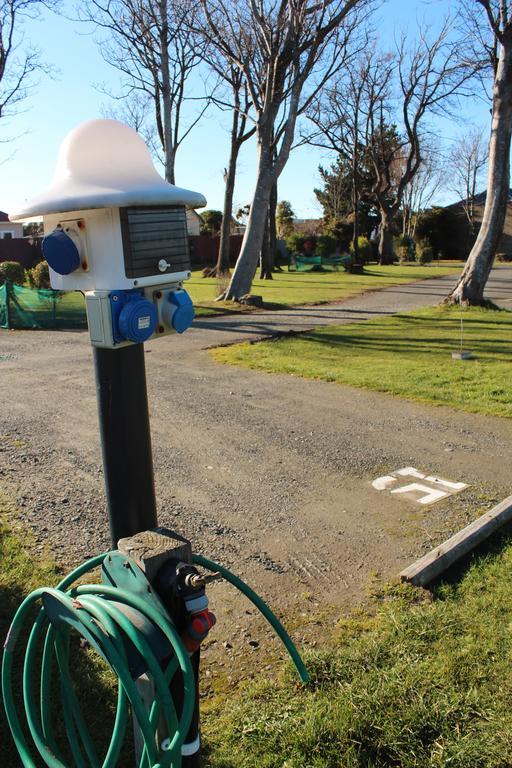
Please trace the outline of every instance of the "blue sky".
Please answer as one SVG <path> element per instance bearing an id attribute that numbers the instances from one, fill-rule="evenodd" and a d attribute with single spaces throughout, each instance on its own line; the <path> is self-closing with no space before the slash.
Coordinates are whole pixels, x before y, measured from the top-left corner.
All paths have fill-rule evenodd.
<path id="1" fill-rule="evenodd" d="M 118 74 L 101 59 L 94 37 L 83 26 L 64 17 L 72 14 L 72 5 L 64 0 L 60 15 L 45 11 L 39 20 L 29 20 L 25 25 L 25 44 L 31 43 L 40 48 L 43 60 L 56 70 L 53 79 L 40 74 L 39 84 L 32 89 L 17 117 L 0 122 L 0 209 L 9 212 L 45 187 L 52 176 L 59 145 L 66 133 L 82 121 L 100 117 L 102 106 L 108 105 L 108 99 L 97 89 L 97 84 L 103 83 L 115 90 Z M 222 208 L 223 190 L 222 172 L 227 160 L 228 136 L 226 116 L 213 108 L 192 132 L 180 149 L 177 158 L 176 184 L 202 192 L 207 198 L 209 208 Z M 279 199 L 289 200 L 299 218 L 317 217 L 322 214 L 312 190 L 319 182 L 318 163 L 329 164 L 330 156 L 317 149 L 305 147 L 294 150 L 279 182 Z M 417 19 L 426 19 L 435 25 L 449 6 L 454 4 L 448 0 L 427 2 L 420 0 L 389 0 L 384 2 L 378 14 L 378 28 L 382 39 L 392 44 L 394 27 L 414 29 Z M 250 203 L 254 182 L 255 144 L 246 143 L 240 158 L 234 205 Z M 489 114 L 484 104 L 473 101 L 464 108 L 465 122 L 485 125 Z M 439 135 L 449 139 L 463 128 L 444 121 L 438 123 Z"/>

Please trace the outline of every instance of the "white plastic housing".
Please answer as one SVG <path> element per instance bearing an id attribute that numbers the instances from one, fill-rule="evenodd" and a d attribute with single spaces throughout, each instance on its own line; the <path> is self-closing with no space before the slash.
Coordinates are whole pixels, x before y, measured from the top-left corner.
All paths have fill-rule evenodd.
<path id="1" fill-rule="evenodd" d="M 207 204 L 202 194 L 167 183 L 158 173 L 153 164 L 149 150 L 135 130 L 115 120 L 101 119 L 83 122 L 66 135 L 61 145 L 53 179 L 48 188 L 25 203 L 20 210 L 11 215 L 11 220 L 23 220 L 47 214 L 89 210 L 96 208 L 109 208 L 148 205 L 183 205 L 187 208 L 197 208 Z"/>
<path id="2" fill-rule="evenodd" d="M 119 208 L 105 208 L 92 210 L 77 211 L 61 214 L 50 214 L 44 217 L 44 230 L 46 236 L 60 226 L 65 230 L 69 227 L 72 235 L 78 230 L 81 241 L 80 253 L 81 259 L 81 266 L 69 275 L 61 275 L 50 269 L 50 279 L 52 287 L 57 290 L 78 290 L 82 291 L 105 290 L 120 290 L 138 287 L 154 286 L 180 282 L 190 277 L 190 271 L 159 273 L 156 263 L 154 275 L 134 279 L 126 277 L 122 234 Z"/>
<path id="3" fill-rule="evenodd" d="M 167 183 L 156 171 L 148 148 L 135 130 L 117 121 L 108 119 L 87 121 L 74 128 L 62 141 L 53 179 L 47 189 L 30 200 L 18 211 L 11 216 L 11 220 L 25 220 L 43 216 L 45 235 L 50 235 L 59 225 L 70 236 L 78 250 L 80 265 L 69 274 L 61 275 L 50 269 L 51 287 L 60 290 L 119 290 L 178 282 L 189 277 L 188 243 L 186 225 L 186 209 L 205 206 L 206 200 L 202 194 Z M 60 264 L 59 244 L 62 249 L 64 271 L 75 263 L 76 257 L 71 246 L 71 264 L 65 238 L 57 236 L 48 245 L 48 256 L 57 269 Z"/>
<path id="4" fill-rule="evenodd" d="M 134 342 L 126 340 L 122 341 L 114 341 L 112 316 L 111 291 L 107 290 L 93 290 L 85 293 L 87 315 L 91 344 L 98 347 L 113 349 L 132 345 Z M 163 309 L 167 303 L 169 293 L 181 289 L 181 284 L 166 284 L 162 289 L 156 290 L 147 287 L 144 291 L 144 297 L 154 304 L 158 319 L 156 330 L 150 339 L 159 338 L 176 332 L 171 323 L 172 315 L 167 316 Z"/>

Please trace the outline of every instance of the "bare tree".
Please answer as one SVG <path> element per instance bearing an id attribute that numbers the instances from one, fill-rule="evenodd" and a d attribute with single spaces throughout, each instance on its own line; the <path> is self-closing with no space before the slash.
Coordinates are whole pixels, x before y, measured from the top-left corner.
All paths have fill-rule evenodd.
<path id="1" fill-rule="evenodd" d="M 379 258 L 381 265 L 393 261 L 392 231 L 394 222 L 413 179 L 422 167 L 426 127 L 431 116 L 446 107 L 452 97 L 460 93 L 472 73 L 462 60 L 462 44 L 453 40 L 451 24 L 446 20 L 436 36 L 419 29 L 418 40 L 410 47 L 404 34 L 400 39 L 394 53 L 378 54 L 374 46 L 370 46 L 354 69 L 347 75 L 343 87 L 336 86 L 322 102 L 314 119 L 317 129 L 316 144 L 322 134 L 326 145 L 351 162 L 353 169 L 353 202 L 355 207 L 361 197 L 378 209 L 380 217 Z M 361 162 L 365 164 L 366 182 L 361 190 Z"/>
<path id="2" fill-rule="evenodd" d="M 403 203 L 404 196 L 412 181 L 421 169 L 424 162 L 423 147 L 426 139 L 428 120 L 434 114 L 447 109 L 453 96 L 460 95 L 474 71 L 464 62 L 462 41 L 453 41 L 451 23 L 446 20 L 438 34 L 431 36 L 420 28 L 418 39 L 410 49 L 403 35 L 396 52 L 398 103 L 401 115 L 400 126 L 401 141 L 387 145 L 382 141 L 392 113 L 381 100 L 389 95 L 382 85 L 382 75 L 376 71 L 369 79 L 369 106 L 373 102 L 376 108 L 369 108 L 367 143 L 377 179 L 372 192 L 380 210 L 381 220 L 381 230 L 379 252 L 381 263 L 390 263 L 393 257 L 392 244 L 392 224 Z"/>
<path id="3" fill-rule="evenodd" d="M 230 238 L 233 213 L 233 204 L 238 158 L 242 145 L 254 135 L 256 129 L 253 123 L 248 124 L 252 104 L 248 88 L 241 71 L 228 60 L 216 49 L 209 46 L 205 53 L 205 60 L 213 70 L 215 74 L 227 87 L 227 93 L 224 99 L 220 95 L 213 98 L 214 103 L 220 108 L 231 111 L 232 118 L 230 136 L 230 150 L 228 164 L 224 171 L 225 190 L 224 195 L 223 216 L 220 234 L 219 249 L 216 266 L 208 272 L 207 276 L 225 277 L 230 275 Z"/>
<path id="4" fill-rule="evenodd" d="M 473 129 L 458 138 L 450 153 L 449 164 L 451 187 L 460 200 L 472 232 L 475 232 L 475 203 L 476 189 L 480 179 L 482 170 L 486 166 L 488 158 L 488 144 L 485 140 L 481 129 Z"/>
<path id="5" fill-rule="evenodd" d="M 272 280 L 273 276 L 277 246 L 277 212 L 278 196 L 277 179 L 273 184 L 271 189 L 263 239 L 260 257 L 260 279 Z"/>
<path id="6" fill-rule="evenodd" d="M 435 195 L 446 182 L 445 170 L 440 160 L 439 153 L 431 148 L 422 151 L 422 162 L 417 172 L 404 190 L 402 204 L 402 234 L 414 240 L 417 225 L 421 218 L 422 214 L 431 203 Z"/>
<path id="7" fill-rule="evenodd" d="M 367 86 L 372 69 L 375 50 L 365 36 L 365 47 L 371 51 L 360 55 L 351 67 L 347 68 L 344 78 L 338 79 L 332 86 L 325 88 L 312 103 L 306 114 L 315 127 L 314 132 L 302 136 L 302 142 L 332 150 L 347 162 L 351 170 L 351 198 L 354 220 L 352 244 L 356 262 L 359 262 L 359 210 L 363 185 L 368 186 L 368 178 L 362 180 L 365 174 L 364 161 L 368 159 L 367 141 L 368 110 L 372 106 L 366 104 Z M 388 63 L 382 60 L 382 84 L 385 89 L 391 76 L 391 69 Z"/>
<path id="8" fill-rule="evenodd" d="M 466 23 L 479 33 L 473 37 L 480 45 L 475 58 L 487 56 L 487 67 L 491 66 L 493 71 L 492 114 L 488 159 L 487 191 L 482 222 L 477 238 L 456 286 L 445 300 L 449 303 L 483 304 L 484 291 L 503 231 L 509 197 L 510 175 L 510 153 L 512 130 L 512 4 L 507 0 L 468 0 L 461 4 L 465 14 Z M 486 30 L 482 26 L 482 18 L 486 23 Z"/>
<path id="9" fill-rule="evenodd" d="M 208 105 L 208 99 L 202 98 L 198 109 L 187 125 L 183 125 L 183 111 L 186 102 L 193 98 L 187 94 L 189 76 L 202 60 L 201 44 L 193 32 L 193 20 L 196 4 L 191 0 L 83 0 L 80 13 L 81 19 L 93 24 L 105 34 L 100 41 L 100 50 L 105 61 L 121 73 L 121 92 L 115 95 L 116 99 L 135 98 L 141 94 L 149 97 L 167 181 L 175 183 L 175 159 L 178 148 L 203 115 Z"/>
<path id="10" fill-rule="evenodd" d="M 34 18 L 42 4 L 42 0 L 0 0 L 0 118 L 13 114 L 20 103 L 26 98 L 30 85 L 34 83 L 32 77 L 37 70 L 43 69 L 38 50 L 31 46 L 27 51 L 23 47 L 23 24 L 29 18 Z M 46 2 L 47 7 L 52 3 Z"/>
<path id="11" fill-rule="evenodd" d="M 228 0 L 201 0 L 203 15 L 203 33 L 210 44 L 214 47 L 242 73 L 251 99 L 255 122 L 258 151 L 258 163 L 255 190 L 241 252 L 224 298 L 237 300 L 250 291 L 262 246 L 272 187 L 285 166 L 292 147 L 298 115 L 306 109 L 312 98 L 342 64 L 348 40 L 357 21 L 357 12 L 372 6 L 372 0 L 252 0 L 244 4 Z M 306 91 L 306 83 L 316 82 Z"/>
<path id="12" fill-rule="evenodd" d="M 113 102 L 111 101 L 101 106 L 100 111 L 103 117 L 120 121 L 131 127 L 144 138 L 144 140 L 154 157 L 161 158 L 162 153 L 161 146 L 154 121 L 148 120 L 148 117 L 153 114 L 153 103 L 151 98 L 147 93 L 135 92 L 128 97 Z"/>

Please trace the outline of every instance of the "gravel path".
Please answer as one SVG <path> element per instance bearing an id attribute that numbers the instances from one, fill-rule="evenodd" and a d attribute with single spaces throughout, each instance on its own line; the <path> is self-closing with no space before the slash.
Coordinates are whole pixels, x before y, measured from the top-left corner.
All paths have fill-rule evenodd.
<path id="1" fill-rule="evenodd" d="M 174 347 L 180 349 L 200 348 L 271 336 L 282 333 L 307 331 L 315 327 L 354 322 L 401 311 L 410 311 L 426 305 L 439 303 L 448 293 L 450 288 L 457 280 L 452 274 L 441 277 L 369 292 L 338 303 L 310 306 L 295 307 L 276 312 L 262 311 L 246 314 L 223 316 L 216 318 L 200 318 L 195 322 L 193 331 L 183 335 Z M 493 271 L 487 285 L 486 297 L 512 310 L 512 267 L 500 266 Z"/>
<path id="2" fill-rule="evenodd" d="M 203 349 L 219 343 L 381 315 L 439 301 L 454 277 L 370 293 L 339 304 L 297 310 L 201 320 L 183 337 L 169 337 L 147 345 L 146 351 L 159 521 L 189 537 L 199 551 L 234 568 L 278 608 L 295 617 L 299 639 L 305 632 L 300 616 L 317 614 L 333 605 L 335 613 L 361 600 L 375 574 L 389 577 L 510 491 L 511 429 L 508 421 L 414 404 L 393 397 L 331 384 L 241 370 L 213 363 Z M 18 506 L 23 520 L 33 529 L 39 551 L 49 547 L 56 558 L 65 563 L 75 562 L 109 546 L 98 435 L 92 357 L 87 335 L 79 332 L 11 332 L 0 334 L 1 404 L 0 487 Z M 467 492 L 425 509 L 409 501 L 376 492 L 370 482 L 384 472 L 410 465 L 471 485 Z M 229 617 L 236 603 L 225 585 L 213 585 L 211 594 L 222 609 L 217 638 L 234 646 L 233 654 L 250 653 L 243 644 L 257 633 L 254 615 L 238 605 L 236 621 Z M 511 306 L 512 269 L 499 268 L 493 276 L 489 295 Z"/>

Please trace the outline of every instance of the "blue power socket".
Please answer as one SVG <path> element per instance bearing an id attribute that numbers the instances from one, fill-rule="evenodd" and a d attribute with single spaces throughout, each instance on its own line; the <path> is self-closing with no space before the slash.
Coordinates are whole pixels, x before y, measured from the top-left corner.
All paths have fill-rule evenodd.
<path id="1" fill-rule="evenodd" d="M 144 295 L 143 289 L 134 289 L 126 291 L 115 291 L 110 294 L 110 300 L 112 319 L 113 339 L 117 344 L 127 340 L 136 343 L 142 343 L 148 340 L 156 331 L 158 318 L 155 306 Z"/>

